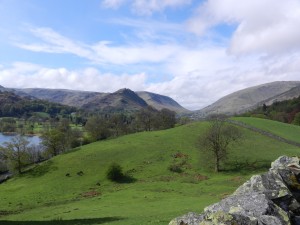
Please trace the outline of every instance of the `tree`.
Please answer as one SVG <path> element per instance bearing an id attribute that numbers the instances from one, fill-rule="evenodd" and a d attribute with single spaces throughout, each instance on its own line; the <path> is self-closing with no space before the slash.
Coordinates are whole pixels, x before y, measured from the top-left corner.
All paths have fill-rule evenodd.
<path id="1" fill-rule="evenodd" d="M 108 180 L 109 178 L 109 180 L 117 182 L 122 180 L 124 177 L 124 175 L 122 171 L 122 167 L 120 165 L 116 163 L 112 163 L 109 167 L 107 171 L 106 172 L 106 176 Z"/>
<path id="2" fill-rule="evenodd" d="M 30 145 L 29 147 L 30 142 L 24 137 L 19 135 L 17 136 L 12 138 L 10 142 L 5 142 L 4 145 L 1 150 L 2 154 L 9 163 L 12 169 L 17 171 L 18 173 L 22 173 L 22 169 L 29 163 L 29 153 Z"/>
<path id="3" fill-rule="evenodd" d="M 137 125 L 142 128 L 143 131 L 150 131 L 153 129 L 156 113 L 157 115 L 157 110 L 150 106 L 147 106 L 147 108 L 143 108 L 138 111 L 135 116 L 137 121 Z"/>
<path id="4" fill-rule="evenodd" d="M 126 116 L 123 114 L 113 114 L 109 119 L 109 125 L 111 128 L 113 135 L 117 137 L 118 136 L 122 134 L 126 129 Z"/>
<path id="5" fill-rule="evenodd" d="M 42 137 L 41 135 L 42 143 L 44 145 L 48 152 L 51 156 L 55 156 L 65 151 L 67 142 L 66 144 L 64 133 L 59 130 L 60 129 L 54 128 L 55 129 L 51 129 L 43 133 Z"/>
<path id="6" fill-rule="evenodd" d="M 217 116 L 210 119 L 210 123 L 209 127 L 205 132 L 199 139 L 200 149 L 203 153 L 208 155 L 213 161 L 215 173 L 220 171 L 220 165 L 227 157 L 230 145 L 234 143 L 241 138 L 241 134 L 240 130 L 236 127 L 227 123 L 224 117 Z"/>
<path id="7" fill-rule="evenodd" d="M 100 116 L 95 116 L 90 118 L 89 118 L 86 124 L 85 123 L 85 128 L 88 133 L 93 140 L 94 141 L 102 140 L 108 138 L 110 135 L 110 133 L 108 125 L 106 120 Z"/>
<path id="8" fill-rule="evenodd" d="M 159 118 L 158 120 L 160 121 L 161 125 L 160 124 L 160 129 L 166 129 L 173 128 L 175 126 L 176 122 L 176 114 L 175 112 L 165 108 L 163 108 L 158 114 Z"/>

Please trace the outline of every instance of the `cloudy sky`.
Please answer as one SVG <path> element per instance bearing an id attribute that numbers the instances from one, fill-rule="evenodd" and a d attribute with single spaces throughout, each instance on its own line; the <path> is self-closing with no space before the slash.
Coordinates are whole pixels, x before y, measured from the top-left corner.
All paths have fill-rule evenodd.
<path id="1" fill-rule="evenodd" d="M 59 88 L 105 92 L 112 92 L 125 87 L 137 91 L 144 90 L 170 96 L 190 110 L 201 109 L 227 94 L 251 86 L 279 80 L 300 80 L 300 0 L 141 0 L 7 0 L 0 0 L 0 85 L 7 87 L 20 87 Z"/>

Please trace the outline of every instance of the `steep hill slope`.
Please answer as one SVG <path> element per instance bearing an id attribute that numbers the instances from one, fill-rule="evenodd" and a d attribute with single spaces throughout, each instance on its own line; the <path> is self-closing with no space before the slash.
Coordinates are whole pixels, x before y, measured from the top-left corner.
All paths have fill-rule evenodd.
<path id="1" fill-rule="evenodd" d="M 275 96 L 262 102 L 257 105 L 260 106 L 266 104 L 268 106 L 276 102 L 280 102 L 282 101 L 291 99 L 296 98 L 300 96 L 300 85 L 290 89 L 290 90 Z"/>
<path id="2" fill-rule="evenodd" d="M 146 101 L 148 105 L 150 105 L 159 110 L 164 109 L 162 108 L 167 108 L 178 113 L 188 113 L 189 111 L 180 105 L 170 97 L 152 93 L 150 92 L 136 92 L 139 97 Z"/>
<path id="3" fill-rule="evenodd" d="M 203 117 L 210 114 L 218 113 L 231 115 L 235 114 L 239 114 L 257 107 L 257 105 L 269 100 L 279 98 L 275 96 L 281 96 L 285 98 L 291 97 L 288 94 L 284 95 L 280 95 L 284 93 L 288 93 L 292 89 L 300 85 L 300 81 L 279 81 L 275 82 L 264 84 L 252 87 L 241 90 L 228 95 L 220 99 L 211 105 L 206 107 L 205 108 L 195 112 L 195 117 Z"/>
<path id="4" fill-rule="evenodd" d="M 279 142 L 243 128 L 244 140 L 233 148 L 230 156 L 231 163 L 226 167 L 234 169 L 225 173 L 214 174 L 205 170 L 203 164 L 199 160 L 199 152 L 196 145 L 198 136 L 203 133 L 208 124 L 204 121 L 157 132 L 146 132 L 129 135 L 107 141 L 99 142 L 84 146 L 67 154 L 61 155 L 41 164 L 22 175 L 0 185 L 0 224 L 12 225 L 35 224 L 41 225 L 74 224 L 84 224 L 88 225 L 107 223 L 114 225 L 152 224 L 165 225 L 173 218 L 189 211 L 200 211 L 206 206 L 217 201 L 232 192 L 252 174 L 257 173 L 263 168 L 269 167 L 269 163 L 282 154 L 295 155 L 300 149 L 284 143 Z M 112 183 L 105 178 L 106 171 L 111 162 L 117 162 L 123 167 L 124 171 L 136 180 L 130 183 Z M 168 168 L 174 164 L 182 164 L 183 173 L 173 173 Z M 244 162 L 249 163 L 241 175 L 240 170 Z M 250 163 L 255 161 L 259 164 Z"/>

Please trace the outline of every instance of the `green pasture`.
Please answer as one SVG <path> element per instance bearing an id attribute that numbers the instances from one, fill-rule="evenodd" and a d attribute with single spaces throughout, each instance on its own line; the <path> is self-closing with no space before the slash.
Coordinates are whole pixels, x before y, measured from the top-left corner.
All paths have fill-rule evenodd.
<path id="1" fill-rule="evenodd" d="M 208 163 L 202 160 L 197 140 L 208 126 L 208 122 L 197 122 L 167 130 L 161 131 L 137 133 L 105 141 L 98 142 L 83 146 L 68 153 L 55 157 L 0 185 L 0 224 L 15 225 L 53 225 L 80 224 L 84 225 L 101 224 L 121 225 L 149 224 L 166 225 L 173 218 L 192 211 L 200 213 L 204 208 L 210 204 L 218 201 L 232 192 L 253 174 L 261 173 L 267 170 L 271 162 L 281 155 L 297 155 L 300 149 L 284 143 L 279 142 L 241 127 L 243 139 L 233 146 L 223 172 L 216 174 L 207 169 Z M 107 180 L 105 176 L 106 170 L 113 161 L 119 163 L 131 179 L 122 183 L 115 183 Z M 182 173 L 171 172 L 168 167 L 175 163 L 179 163 L 185 159 Z M 288 136 L 290 131 L 285 128 L 286 124 L 281 124 L 283 133 Z M 179 153 L 185 158 L 174 158 Z"/>

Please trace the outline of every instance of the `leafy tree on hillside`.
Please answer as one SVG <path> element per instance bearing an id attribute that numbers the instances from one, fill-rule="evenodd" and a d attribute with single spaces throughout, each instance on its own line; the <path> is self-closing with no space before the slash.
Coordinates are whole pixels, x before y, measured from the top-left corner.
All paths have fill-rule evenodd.
<path id="1" fill-rule="evenodd" d="M 112 131 L 112 133 L 114 136 L 118 136 L 124 133 L 126 133 L 126 125 L 127 119 L 125 115 L 123 114 L 113 114 L 109 119 L 109 124 Z"/>
<path id="2" fill-rule="evenodd" d="M 160 129 L 166 129 L 173 128 L 175 126 L 176 122 L 176 114 L 175 112 L 165 108 L 159 112 L 159 119 L 158 119 L 160 123 Z"/>
<path id="3" fill-rule="evenodd" d="M 163 109 L 159 111 L 154 108 L 150 106 L 147 107 L 147 108 L 139 110 L 135 115 L 136 121 L 138 128 L 138 130 L 148 131 L 155 130 L 166 129 L 174 127 L 176 123 L 176 113 L 168 109 Z"/>
<path id="4" fill-rule="evenodd" d="M 139 126 L 141 130 L 146 131 L 150 131 L 154 128 L 155 118 L 157 111 L 157 110 L 150 106 L 146 106 L 148 107 L 145 109 L 143 108 L 137 112 L 135 116 L 137 122 L 138 128 Z"/>
<path id="5" fill-rule="evenodd" d="M 241 138 L 241 134 L 240 130 L 236 127 L 227 123 L 224 117 L 216 116 L 211 118 L 209 127 L 203 135 L 199 139 L 199 144 L 201 152 L 204 154 L 205 158 L 213 160 L 214 168 L 215 172 L 219 172 L 221 163 L 227 158 L 229 149 L 231 144 L 235 143 L 237 141 Z"/>
<path id="6" fill-rule="evenodd" d="M 88 133 L 93 140 L 96 141 L 105 139 L 109 137 L 110 136 L 109 125 L 106 119 L 100 116 L 96 116 L 89 118 L 86 124 L 85 123 L 85 128 Z"/>
<path id="7" fill-rule="evenodd" d="M 24 137 L 19 135 L 17 136 L 12 138 L 10 142 L 5 142 L 0 150 L 2 154 L 1 154 L 4 159 L 8 161 L 8 163 L 12 170 L 16 171 L 16 172 L 20 173 L 24 172 L 22 170 L 28 163 L 29 165 L 29 148 L 30 150 L 29 141 Z"/>
<path id="8" fill-rule="evenodd" d="M 55 117 L 51 125 L 43 133 L 41 137 L 42 141 L 42 144 L 46 147 L 47 153 L 51 156 L 55 156 L 70 149 L 81 145 L 82 132 L 77 129 L 73 129 L 71 128 L 69 119 L 65 118 L 63 118 L 58 121 L 57 122 Z"/>
<path id="9" fill-rule="evenodd" d="M 45 147 L 46 148 L 48 153 L 52 156 L 55 156 L 66 150 L 66 146 L 65 137 L 64 133 L 58 129 L 51 129 L 49 130 L 44 132 L 41 137 L 42 141 L 42 143 Z"/>

